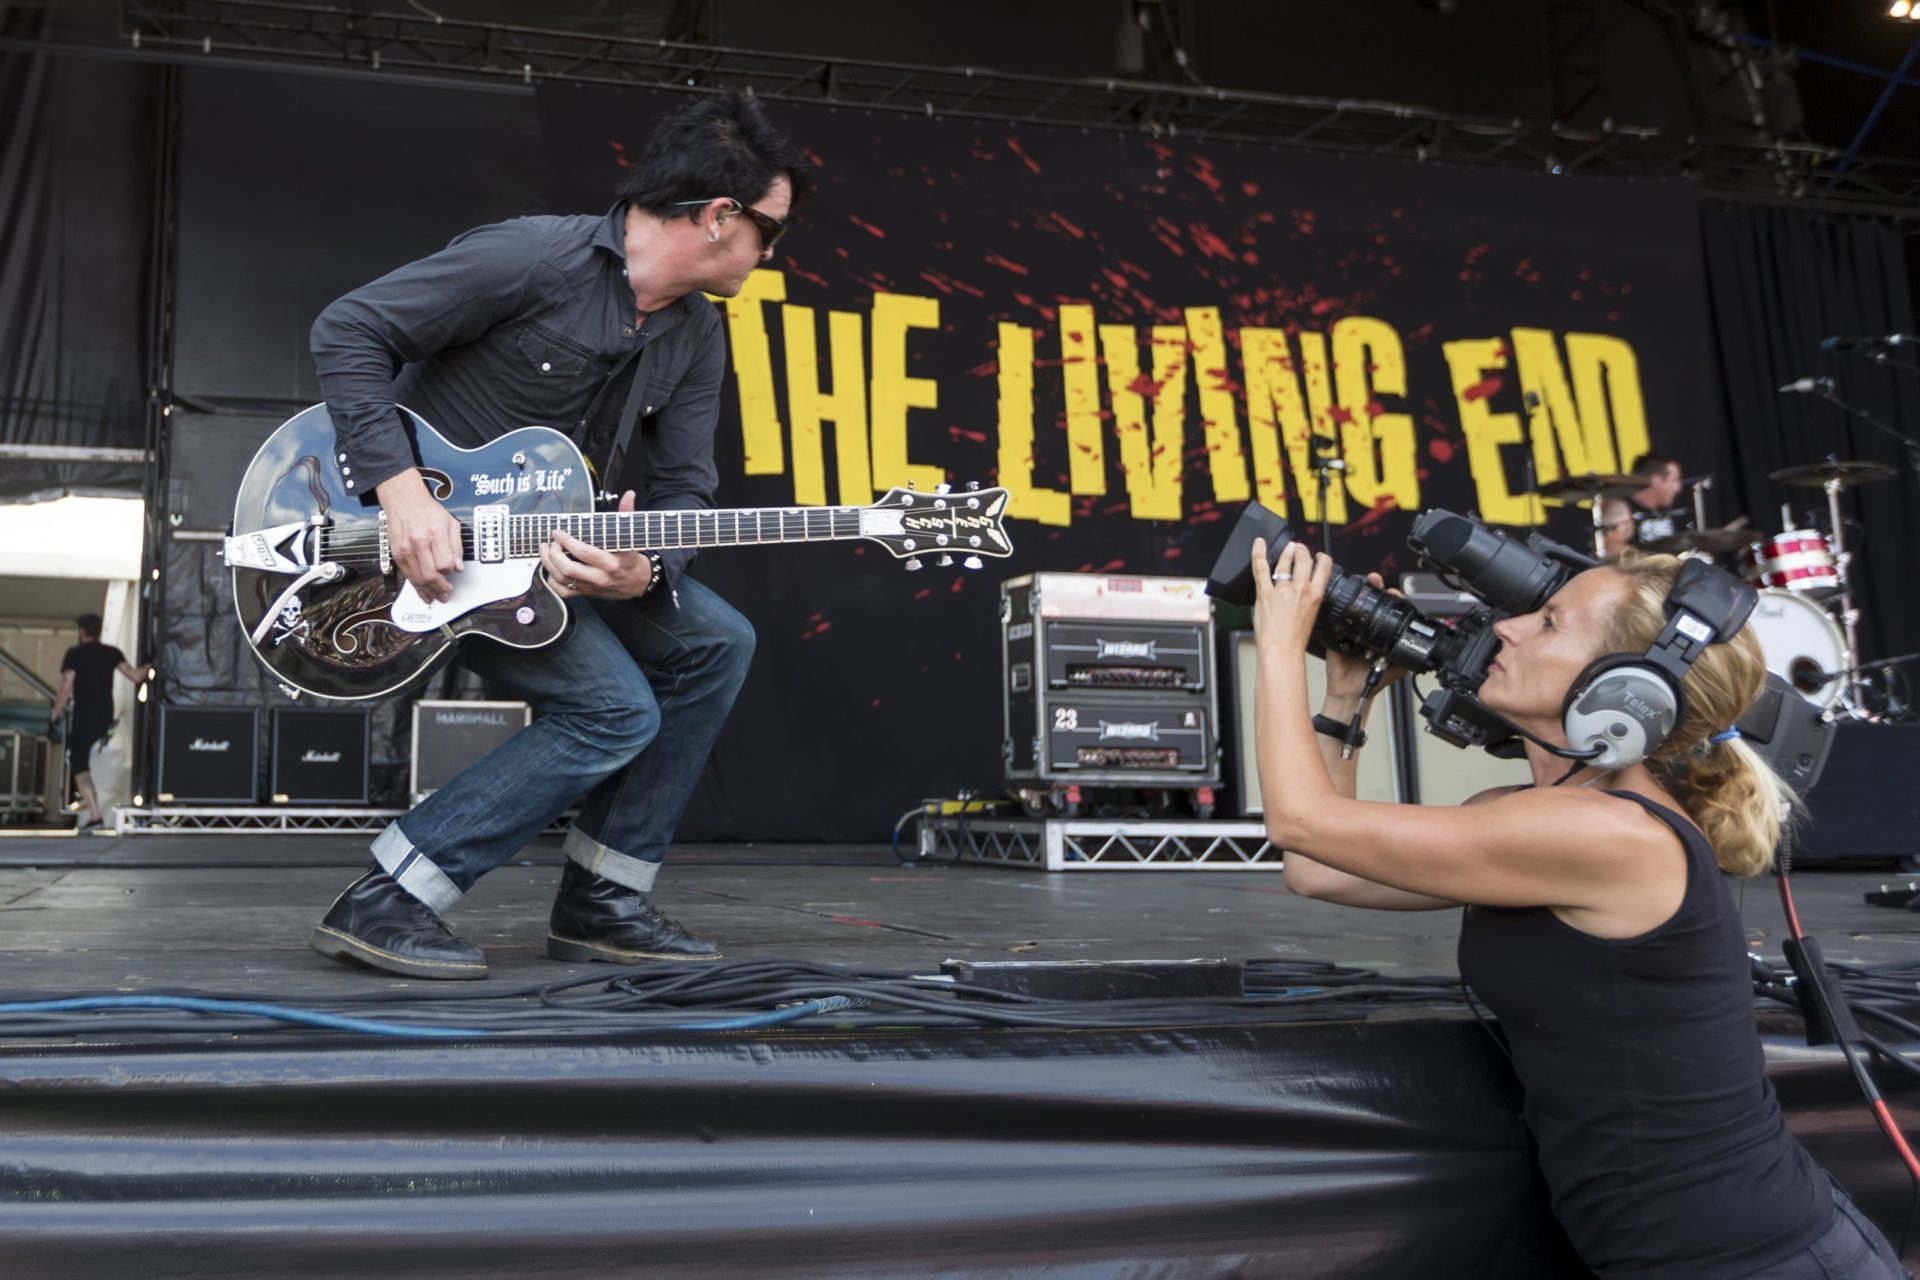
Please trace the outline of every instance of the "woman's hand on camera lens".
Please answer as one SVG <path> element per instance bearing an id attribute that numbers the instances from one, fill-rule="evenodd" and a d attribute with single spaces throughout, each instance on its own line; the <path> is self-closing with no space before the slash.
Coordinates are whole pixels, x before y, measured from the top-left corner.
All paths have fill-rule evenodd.
<path id="1" fill-rule="evenodd" d="M 1282 549 L 1277 565 L 1269 569 L 1266 540 L 1255 539 L 1251 555 L 1257 598 L 1255 609 L 1256 631 L 1263 643 L 1276 644 L 1288 650 L 1305 652 L 1332 569 L 1332 559 L 1324 553 L 1314 556 L 1297 540 L 1291 541 Z"/>

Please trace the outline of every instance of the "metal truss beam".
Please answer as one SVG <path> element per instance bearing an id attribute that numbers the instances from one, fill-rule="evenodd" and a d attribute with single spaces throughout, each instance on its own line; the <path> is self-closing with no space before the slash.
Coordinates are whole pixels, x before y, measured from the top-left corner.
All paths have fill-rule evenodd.
<path id="1" fill-rule="evenodd" d="M 938 67 L 797 55 L 708 44 L 437 18 L 423 12 L 359 13 L 342 6 L 274 0 L 122 0 L 118 52 L 192 64 L 196 58 L 294 68 L 443 78 L 456 83 L 528 86 L 560 81 L 691 92 L 748 87 L 770 100 L 1207 141 L 1248 143 L 1544 172 L 1647 178 L 1685 176 L 1720 194 L 1871 210 L 1906 217 L 1920 215 L 1920 163 L 1859 156 L 1844 165 L 1841 151 L 1806 143 L 1744 143 L 1669 136 L 1654 128 L 1468 118 L 1390 102 L 1283 95 L 1120 78 L 1068 80 L 966 67 Z"/>
<path id="2" fill-rule="evenodd" d="M 932 862 L 961 862 L 1046 871 L 1276 871 L 1282 868 L 1282 854 L 1269 843 L 1259 822 L 1189 821 L 1120 821 L 1073 819 L 1016 820 L 937 817 L 924 820 L 919 827 L 920 857 Z"/>

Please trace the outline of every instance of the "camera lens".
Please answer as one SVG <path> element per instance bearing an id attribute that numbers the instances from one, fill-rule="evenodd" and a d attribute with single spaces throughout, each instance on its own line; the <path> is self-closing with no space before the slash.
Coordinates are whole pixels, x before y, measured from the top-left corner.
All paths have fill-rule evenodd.
<path id="1" fill-rule="evenodd" d="M 1373 659 L 1384 658 L 1393 664 L 1419 672 L 1434 670 L 1433 651 L 1442 634 L 1405 600 L 1371 586 L 1361 576 L 1334 570 L 1316 627 L 1316 636 L 1328 648 Z"/>

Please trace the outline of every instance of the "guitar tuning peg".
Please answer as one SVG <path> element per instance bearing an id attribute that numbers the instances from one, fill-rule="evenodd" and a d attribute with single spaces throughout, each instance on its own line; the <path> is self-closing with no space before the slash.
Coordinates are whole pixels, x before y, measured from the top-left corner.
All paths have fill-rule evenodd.
<path id="1" fill-rule="evenodd" d="M 935 492 L 939 494 L 945 494 L 950 492 L 952 487 L 950 483 L 941 483 L 936 486 Z"/>
<path id="2" fill-rule="evenodd" d="M 922 561 L 917 556 L 909 559 L 905 562 L 905 569 L 910 572 L 921 570 L 924 566 Z"/>
<path id="3" fill-rule="evenodd" d="M 983 568 L 983 561 L 978 555 L 968 555 L 962 562 L 964 568 L 968 570 L 978 570 Z"/>
<path id="4" fill-rule="evenodd" d="M 976 480 L 966 482 L 965 489 L 970 492 L 979 490 L 982 484 Z"/>
<path id="5" fill-rule="evenodd" d="M 935 563 L 940 567 L 951 567 L 953 563 L 953 557 L 949 554 L 941 554 Z"/>

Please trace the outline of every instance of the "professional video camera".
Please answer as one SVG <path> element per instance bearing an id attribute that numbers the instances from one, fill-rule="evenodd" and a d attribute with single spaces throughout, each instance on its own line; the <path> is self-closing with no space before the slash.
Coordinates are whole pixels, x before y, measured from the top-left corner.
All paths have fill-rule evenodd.
<path id="1" fill-rule="evenodd" d="M 1518 757 L 1525 745 L 1514 724 L 1482 705 L 1476 697 L 1500 644 L 1492 625 L 1501 619 L 1535 611 L 1576 573 L 1599 565 L 1599 561 L 1536 533 L 1524 545 L 1470 518 L 1433 508 L 1416 518 L 1407 543 L 1447 585 L 1485 602 L 1461 618 L 1430 619 L 1408 602 L 1369 585 L 1364 577 L 1333 568 L 1309 649 L 1322 656 L 1328 648 L 1374 661 L 1369 694 L 1387 664 L 1436 675 L 1440 687 L 1425 698 L 1420 710 L 1435 735 L 1457 747 L 1479 746 L 1500 757 Z M 1769 674 L 1767 688 L 1737 723 L 1745 740 L 1803 796 L 1819 778 L 1832 741 L 1831 722 L 1778 674 Z M 1284 518 L 1252 502 L 1239 519 L 1208 580 L 1208 593 L 1233 605 L 1252 606 L 1256 596 L 1250 560 L 1253 540 L 1266 538 L 1270 572 L 1293 535 Z"/>
<path id="2" fill-rule="evenodd" d="M 1600 562 L 1535 533 L 1524 545 L 1472 519 L 1434 508 L 1416 518 L 1407 543 L 1446 584 L 1486 602 L 1460 618 L 1430 619 L 1407 601 L 1370 586 L 1363 576 L 1334 568 L 1312 635 L 1314 653 L 1330 649 L 1420 673 L 1435 673 L 1440 686 L 1420 707 L 1434 734 L 1457 747 L 1480 746 L 1498 755 L 1519 755 L 1524 745 L 1508 721 L 1481 706 L 1475 696 L 1499 647 L 1492 625 L 1500 619 L 1535 611 L 1574 574 Z M 1255 595 L 1250 559 L 1254 538 L 1265 538 L 1271 566 L 1294 536 L 1284 519 L 1256 502 L 1244 510 L 1209 578 L 1208 593 L 1231 604 L 1252 605 Z"/>

